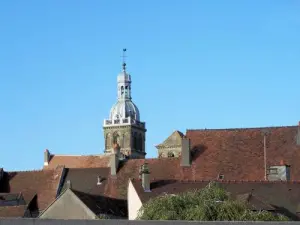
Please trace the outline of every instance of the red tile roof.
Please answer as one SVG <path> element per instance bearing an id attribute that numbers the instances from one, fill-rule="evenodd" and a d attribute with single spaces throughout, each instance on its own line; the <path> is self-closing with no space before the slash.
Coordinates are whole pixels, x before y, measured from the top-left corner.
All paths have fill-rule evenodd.
<path id="1" fill-rule="evenodd" d="M 107 189 L 106 194 L 111 197 L 126 198 L 126 190 L 128 179 L 139 177 L 139 168 L 146 161 L 149 166 L 151 179 L 162 180 L 168 179 L 185 180 L 213 180 L 217 179 L 219 174 L 224 175 L 224 180 L 264 180 L 264 156 L 263 135 L 262 133 L 265 128 L 249 128 L 245 129 L 201 130 L 187 130 L 186 136 L 191 139 L 192 157 L 192 163 L 191 167 L 184 168 L 180 166 L 180 158 L 144 159 L 133 159 L 121 164 L 117 176 L 113 179 L 109 179 L 110 188 Z M 300 167 L 297 166 L 300 159 L 300 146 L 296 146 L 296 138 L 298 130 L 298 126 L 292 126 L 288 127 L 275 127 L 267 128 L 269 132 L 266 139 L 267 153 L 267 166 L 279 165 L 282 160 L 291 166 L 291 180 L 300 180 Z"/>
<path id="2" fill-rule="evenodd" d="M 24 216 L 26 210 L 26 206 L 22 205 L 20 206 L 10 206 L 0 207 L 0 218 L 20 218 Z"/>
<path id="3" fill-rule="evenodd" d="M 126 162 L 121 162 L 119 170 L 116 177 L 111 177 L 108 174 L 107 186 L 103 194 L 110 197 L 126 199 L 127 186 L 129 178 L 138 178 L 140 166 L 146 161 L 149 166 L 151 179 L 162 180 L 170 179 L 183 180 L 216 180 L 219 174 L 223 174 L 225 180 L 264 180 L 264 159 L 263 132 L 266 128 L 247 128 L 245 129 L 227 129 L 205 130 L 187 130 L 186 136 L 191 139 L 192 157 L 192 166 L 185 168 L 180 166 L 180 158 L 142 159 L 133 159 Z M 297 165 L 300 160 L 300 146 L 296 146 L 296 138 L 298 131 L 298 126 L 290 126 L 288 127 L 273 127 L 267 128 L 269 132 L 266 139 L 267 149 L 267 166 L 279 165 L 281 161 L 287 164 L 291 165 L 291 180 L 300 180 L 300 169 Z M 102 158 L 94 156 L 88 164 L 86 156 L 80 156 L 76 158 L 65 156 L 54 156 L 49 165 L 55 166 L 63 164 L 70 168 L 81 167 L 105 167 L 109 162 L 109 157 Z M 70 162 L 74 159 L 74 163 Z"/>
<path id="4" fill-rule="evenodd" d="M 29 171 L 15 172 L 4 172 L 4 182 L 0 186 L 0 192 L 5 193 L 22 193 L 26 204 L 29 204 L 32 199 L 37 195 L 37 205 L 40 211 L 41 210 L 45 209 L 49 204 L 55 200 L 57 193 L 58 186 L 61 179 L 63 168 L 59 167 L 58 169 L 52 170 Z"/>
<path id="5" fill-rule="evenodd" d="M 192 179 L 207 179 L 216 178 L 219 174 L 223 174 L 225 179 L 234 180 L 255 180 L 264 179 L 264 153 L 263 130 L 270 131 L 266 138 L 266 149 L 267 167 L 277 165 L 279 165 L 281 160 L 286 164 L 291 165 L 291 180 L 300 180 L 300 167 L 297 166 L 300 160 L 300 146 L 297 146 L 296 142 L 298 130 L 298 126 L 289 126 L 286 127 L 252 128 L 240 129 L 227 129 L 205 130 L 187 130 L 186 134 L 187 138 L 190 138 L 192 151 L 195 153 L 193 165 L 193 175 Z"/>
<path id="6" fill-rule="evenodd" d="M 107 167 L 109 163 L 109 157 L 101 155 L 92 155 L 80 156 L 60 155 L 51 155 L 50 160 L 48 166 L 44 166 L 44 169 L 53 169 L 57 167 L 58 166 L 64 166 L 67 168 L 88 168 L 103 167 Z"/>

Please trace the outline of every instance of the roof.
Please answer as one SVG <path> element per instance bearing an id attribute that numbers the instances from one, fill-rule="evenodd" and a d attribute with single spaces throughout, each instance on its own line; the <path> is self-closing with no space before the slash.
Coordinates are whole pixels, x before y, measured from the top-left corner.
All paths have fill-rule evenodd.
<path id="1" fill-rule="evenodd" d="M 232 180 L 255 180 L 264 179 L 264 137 L 263 132 L 268 131 L 266 138 L 266 147 L 267 167 L 272 166 L 279 165 L 281 160 L 286 164 L 291 165 L 291 180 L 300 180 L 300 167 L 297 166 L 300 159 L 300 146 L 296 144 L 297 134 L 300 135 L 299 126 L 287 126 L 285 127 L 251 128 L 237 129 L 187 130 L 186 135 L 191 141 L 191 147 L 193 154 L 193 168 L 195 176 L 193 179 L 208 179 L 217 177 L 219 174 L 223 174 L 225 179 Z"/>
<path id="2" fill-rule="evenodd" d="M 286 127 L 253 128 L 237 129 L 187 130 L 186 137 L 191 139 L 192 157 L 192 163 L 191 167 L 180 167 L 180 158 L 130 159 L 125 162 L 121 162 L 116 177 L 110 177 L 110 168 L 107 168 L 109 161 L 109 157 L 89 156 L 55 156 L 50 160 L 49 167 L 63 164 L 69 166 L 68 172 L 65 179 L 65 186 L 67 180 L 71 180 L 73 188 L 84 193 L 90 194 L 101 195 L 113 198 L 126 200 L 127 194 L 127 185 L 129 178 L 139 178 L 139 169 L 143 163 L 147 162 L 149 167 L 151 179 L 160 180 L 215 180 L 219 174 L 223 174 L 225 180 L 264 180 L 263 136 L 262 132 L 266 129 L 270 131 L 266 138 L 267 150 L 267 165 L 279 165 L 281 160 L 291 165 L 291 180 L 300 180 L 300 169 L 297 165 L 300 160 L 300 146 L 296 146 L 296 138 L 298 131 L 298 126 L 290 126 Z M 96 183 L 97 176 L 104 177 L 103 186 L 97 188 Z M 97 168 L 87 168 L 89 167 L 99 167 Z"/>
<path id="3" fill-rule="evenodd" d="M 0 218 L 8 218 L 12 217 L 16 218 L 20 218 L 24 216 L 26 210 L 26 206 L 22 205 L 20 206 L 4 206 L 0 207 Z"/>
<path id="4" fill-rule="evenodd" d="M 13 206 L 22 205 L 26 205 L 25 201 L 23 197 L 22 193 L 14 194 L 16 193 L 0 193 L 0 207 L 3 206 Z"/>
<path id="5" fill-rule="evenodd" d="M 103 167 L 108 167 L 109 165 L 109 157 L 105 155 L 84 155 L 80 156 L 62 155 L 50 155 L 50 160 L 47 166 L 44 166 L 44 169 L 54 169 L 58 166 L 64 166 L 67 168 L 84 168 Z"/>
<path id="6" fill-rule="evenodd" d="M 73 193 L 93 212 L 97 215 L 102 214 L 109 214 L 117 216 L 127 217 L 127 201 L 125 200 L 120 200 L 107 197 L 99 195 L 93 195 L 85 193 L 72 189 Z"/>
<path id="7" fill-rule="evenodd" d="M 236 195 L 236 199 L 247 203 L 250 207 L 253 210 L 257 210 L 257 211 L 261 210 L 274 211 L 277 209 L 271 205 L 265 200 L 260 197 L 255 195 L 252 193 L 247 193 L 245 194 L 240 194 Z"/>
<path id="8" fill-rule="evenodd" d="M 291 182 L 255 182 L 251 181 L 245 182 L 239 182 L 228 181 L 224 182 L 217 182 L 220 186 L 230 193 L 235 197 L 250 193 L 253 195 L 253 199 L 248 199 L 248 203 L 250 203 L 254 209 L 258 210 L 262 209 L 267 210 L 273 210 L 273 207 L 277 208 L 276 206 L 283 208 L 292 214 L 296 214 L 298 205 L 300 200 L 300 194 L 299 190 L 300 186 L 300 182 L 295 183 Z M 166 194 L 177 194 L 197 189 L 201 189 L 205 187 L 210 181 L 187 181 L 165 180 L 157 180 L 151 182 L 151 192 L 144 192 L 143 187 L 142 189 L 141 181 L 137 180 L 132 180 L 132 184 L 133 184 L 142 202 L 147 202 L 151 198 L 157 197 Z"/>
<path id="9" fill-rule="evenodd" d="M 67 183 L 70 179 L 72 189 L 85 193 L 91 194 L 94 195 L 99 195 L 104 194 L 107 188 L 107 180 L 109 176 L 110 172 L 110 168 L 67 168 L 66 171 L 63 184 L 62 191 L 66 190 L 68 187 Z M 102 177 L 101 178 L 101 185 L 97 185 L 98 180 L 98 176 Z"/>
<path id="10" fill-rule="evenodd" d="M 30 203 L 33 198 L 37 195 L 37 206 L 41 211 L 48 206 L 51 202 L 55 200 L 57 193 L 63 170 L 60 166 L 58 169 L 52 170 L 25 171 L 15 172 L 4 172 L 3 182 L 0 185 L 0 192 L 5 193 L 21 193 L 27 205 Z"/>
<path id="11" fill-rule="evenodd" d="M 67 168 L 65 174 L 64 181 L 61 193 L 68 189 L 69 187 L 68 181 L 71 181 L 71 190 L 92 210 L 96 215 L 100 213 L 107 213 L 120 216 L 127 216 L 127 201 L 121 198 L 117 195 L 109 196 L 110 189 L 116 189 L 119 187 L 111 186 L 113 178 L 111 178 L 110 173 L 110 168 Z M 101 185 L 97 185 L 98 181 L 98 177 L 100 177 Z"/>
<path id="12" fill-rule="evenodd" d="M 175 131 L 162 143 L 156 146 L 158 148 L 171 147 L 175 146 L 179 146 L 181 145 L 181 141 L 184 136 L 185 135 L 181 132 L 177 130 Z"/>

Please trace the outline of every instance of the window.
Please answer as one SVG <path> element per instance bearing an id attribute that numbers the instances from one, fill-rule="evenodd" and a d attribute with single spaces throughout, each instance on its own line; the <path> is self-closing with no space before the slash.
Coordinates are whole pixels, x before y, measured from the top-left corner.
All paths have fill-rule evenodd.
<path id="1" fill-rule="evenodd" d="M 223 174 L 219 174 L 218 179 L 223 180 L 224 179 L 224 175 Z"/>
<path id="2" fill-rule="evenodd" d="M 116 132 L 113 137 L 113 144 L 120 144 L 120 139 L 118 134 Z"/>
<path id="3" fill-rule="evenodd" d="M 136 133 L 133 138 L 133 147 L 136 151 L 137 149 L 138 142 L 137 144 L 138 141 L 137 140 Z"/>
<path id="4" fill-rule="evenodd" d="M 276 168 L 269 168 L 267 172 L 268 172 L 268 175 L 278 175 L 278 169 Z"/>
<path id="5" fill-rule="evenodd" d="M 168 151 L 168 157 L 170 158 L 174 157 L 174 153 L 170 151 L 169 153 Z"/>

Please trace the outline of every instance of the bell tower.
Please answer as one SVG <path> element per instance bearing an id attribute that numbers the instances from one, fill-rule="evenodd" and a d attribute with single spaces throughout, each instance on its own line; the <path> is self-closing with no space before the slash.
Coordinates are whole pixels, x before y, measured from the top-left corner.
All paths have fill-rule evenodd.
<path id="1" fill-rule="evenodd" d="M 145 122 L 141 122 L 140 117 L 140 113 L 136 105 L 133 103 L 131 95 L 131 76 L 126 70 L 125 55 L 126 49 L 123 49 L 123 59 L 122 70 L 117 77 L 117 102 L 113 106 L 110 111 L 109 119 L 105 119 L 103 125 L 105 144 L 105 148 L 104 152 L 108 154 L 112 153 L 114 144 L 119 144 L 121 154 L 129 158 L 145 158 L 146 153 L 145 148 L 146 129 Z"/>

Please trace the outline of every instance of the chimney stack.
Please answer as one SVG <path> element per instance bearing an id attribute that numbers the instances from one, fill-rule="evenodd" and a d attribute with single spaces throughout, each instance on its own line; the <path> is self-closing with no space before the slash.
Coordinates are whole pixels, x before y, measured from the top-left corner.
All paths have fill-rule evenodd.
<path id="1" fill-rule="evenodd" d="M 119 162 L 120 146 L 118 144 L 114 144 L 113 152 L 110 157 L 111 157 L 110 160 L 111 174 L 112 176 L 116 176 L 117 175 L 118 165 L 119 167 Z"/>
<path id="2" fill-rule="evenodd" d="M 151 192 L 150 187 L 150 173 L 149 168 L 147 163 L 145 163 L 141 166 L 141 170 L 140 173 L 142 182 L 142 186 L 145 192 Z"/>
<path id="3" fill-rule="evenodd" d="M 48 166 L 50 159 L 50 153 L 48 149 L 47 148 L 44 152 L 44 166 Z"/>
<path id="4" fill-rule="evenodd" d="M 299 146 L 300 146 L 300 122 L 299 120 L 298 126 L 298 130 L 296 138 L 296 145 Z"/>
<path id="5" fill-rule="evenodd" d="M 191 165 L 191 160 L 190 143 L 190 139 L 189 139 L 185 137 L 183 139 L 182 137 L 181 154 L 181 166 L 184 167 L 190 167 Z"/>

